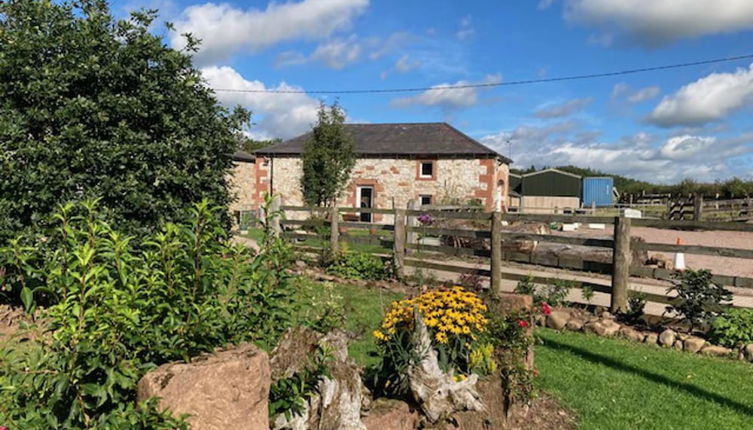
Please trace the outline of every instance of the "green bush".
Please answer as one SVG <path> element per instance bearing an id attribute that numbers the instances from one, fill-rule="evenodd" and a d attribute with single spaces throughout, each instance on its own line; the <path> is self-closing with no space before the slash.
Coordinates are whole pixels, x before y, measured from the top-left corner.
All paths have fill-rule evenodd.
<path id="1" fill-rule="evenodd" d="M 327 268 L 328 273 L 347 279 L 383 280 L 389 278 L 391 272 L 388 266 L 379 257 L 364 253 L 354 252 L 345 252 L 336 257 L 334 263 Z"/>
<path id="2" fill-rule="evenodd" d="M 203 202 L 191 209 L 184 224 L 166 224 L 161 232 L 140 240 L 120 234 L 103 221 L 93 201 L 79 205 L 64 205 L 56 217 L 59 249 L 34 248 L 35 241 L 49 238 L 26 237 L 16 240 L 12 246 L 3 250 L 7 260 L 19 270 L 10 282 L 19 283 L 23 301 L 29 311 L 37 306 L 37 298 L 42 294 L 56 303 L 44 310 L 44 330 L 52 333 L 26 352 L 6 348 L 1 358 L 0 422 L 14 428 L 88 429 L 93 428 L 176 428 L 183 425 L 168 416 L 157 414 L 153 403 L 140 407 L 135 406 L 135 387 L 140 377 L 155 365 L 174 360 L 184 360 L 228 343 L 253 341 L 270 346 L 289 324 L 291 292 L 285 268 L 288 259 L 284 244 L 270 234 L 262 245 L 262 251 L 254 257 L 246 248 L 228 243 L 218 212 L 222 210 Z"/>
<path id="3" fill-rule="evenodd" d="M 573 287 L 573 281 L 557 279 L 551 284 L 541 286 L 535 284 L 533 276 L 530 275 L 519 281 L 514 290 L 515 293 L 522 294 L 531 295 L 535 304 L 547 303 L 552 306 L 557 306 L 565 304 L 565 300 L 570 291 Z"/>
<path id="4" fill-rule="evenodd" d="M 708 325 L 714 317 L 724 310 L 723 302 L 732 300 L 732 294 L 723 287 L 712 282 L 712 273 L 707 270 L 687 270 L 675 275 L 674 286 L 667 291 L 676 292 L 679 300 L 676 304 L 667 307 L 667 311 L 679 313 L 690 325 L 691 329 Z"/>
<path id="5" fill-rule="evenodd" d="M 178 221 L 184 208 L 206 196 L 221 207 L 231 202 L 227 181 L 233 164 L 230 156 L 237 144 L 241 129 L 249 120 L 248 112 L 240 108 L 232 113 L 222 107 L 192 61 L 192 54 L 199 46 L 191 39 L 183 50 L 172 49 L 163 41 L 162 32 L 155 27 L 156 11 L 140 11 L 125 19 L 114 19 L 105 0 L 61 1 L 12 0 L 0 2 L 0 245 L 27 228 L 39 231 L 48 228 L 46 216 L 55 211 L 58 205 L 83 196 L 101 196 L 101 206 L 108 209 L 108 216 L 122 233 L 158 232 L 164 220 Z M 223 226 L 229 227 L 229 214 L 222 211 Z"/>
<path id="6" fill-rule="evenodd" d="M 729 347 L 737 347 L 753 343 L 753 309 L 738 309 L 734 308 L 716 317 L 712 323 L 709 336 L 714 343 Z"/>

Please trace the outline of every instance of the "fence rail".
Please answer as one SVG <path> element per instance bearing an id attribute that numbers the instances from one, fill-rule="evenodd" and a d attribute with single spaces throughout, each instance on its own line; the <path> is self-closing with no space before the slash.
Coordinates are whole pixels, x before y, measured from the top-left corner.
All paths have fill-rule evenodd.
<path id="1" fill-rule="evenodd" d="M 329 226 L 326 237 L 320 234 L 295 230 L 282 232 L 284 237 L 304 241 L 299 247 L 309 251 L 319 249 L 327 245 L 337 249 L 339 242 L 379 245 L 384 252 L 391 251 L 397 273 L 403 275 L 405 267 L 422 268 L 453 273 L 470 274 L 489 278 L 492 289 L 500 289 L 502 280 L 521 280 L 527 276 L 502 271 L 505 260 L 564 269 L 575 275 L 579 272 L 601 273 L 609 275 L 606 285 L 579 280 L 570 280 L 578 288 L 585 286 L 610 296 L 612 311 L 625 310 L 633 276 L 665 281 L 674 279 L 677 272 L 665 269 L 641 266 L 632 261 L 632 252 L 643 251 L 676 252 L 753 260 L 753 250 L 695 245 L 678 245 L 638 241 L 630 235 L 632 227 L 649 227 L 684 230 L 716 230 L 753 232 L 753 224 L 699 220 L 685 221 L 559 214 L 516 214 L 492 212 L 465 211 L 460 208 L 418 210 L 410 209 L 344 208 L 314 208 L 295 206 L 282 206 L 283 210 L 317 214 L 316 218 L 305 220 L 284 220 L 280 223 L 288 229 Z M 567 223 L 593 223 L 614 225 L 611 238 L 594 238 L 512 231 L 502 222 Z M 529 244 L 550 243 L 559 244 L 584 250 L 581 254 L 572 255 L 565 252 L 538 253 L 533 250 L 515 249 L 514 244 Z M 338 213 L 367 213 L 392 215 L 393 223 L 381 224 L 365 222 L 342 222 Z M 711 281 L 726 286 L 753 290 L 753 278 L 714 274 Z M 468 267 L 468 263 L 439 261 L 433 255 L 470 258 L 477 263 L 486 263 L 489 268 Z M 676 299 L 670 295 L 645 293 L 648 300 L 656 303 L 667 304 Z M 559 278 L 552 276 L 534 276 L 533 281 L 538 283 L 551 282 Z M 429 223 L 442 221 L 450 225 L 425 225 L 418 221 L 420 216 L 426 223 L 425 215 Z M 370 230 L 368 235 L 353 234 L 360 230 Z M 315 246 L 310 239 L 315 239 L 322 246 Z"/>

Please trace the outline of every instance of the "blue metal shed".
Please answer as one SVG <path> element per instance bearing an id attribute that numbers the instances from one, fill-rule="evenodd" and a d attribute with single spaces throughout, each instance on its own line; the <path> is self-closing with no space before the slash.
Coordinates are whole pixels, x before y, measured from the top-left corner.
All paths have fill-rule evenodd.
<path id="1" fill-rule="evenodd" d="M 595 205 L 599 207 L 613 205 L 613 177 L 587 177 L 583 179 L 583 190 L 582 201 L 583 207 L 590 207 L 595 201 Z"/>

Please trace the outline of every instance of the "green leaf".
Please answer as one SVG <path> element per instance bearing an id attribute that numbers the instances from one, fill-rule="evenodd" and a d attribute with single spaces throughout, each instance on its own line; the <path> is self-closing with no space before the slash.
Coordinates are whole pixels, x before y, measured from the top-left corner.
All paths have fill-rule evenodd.
<path id="1" fill-rule="evenodd" d="M 34 305 L 34 298 L 32 290 L 27 287 L 23 287 L 20 293 L 20 298 L 26 312 L 31 312 Z"/>

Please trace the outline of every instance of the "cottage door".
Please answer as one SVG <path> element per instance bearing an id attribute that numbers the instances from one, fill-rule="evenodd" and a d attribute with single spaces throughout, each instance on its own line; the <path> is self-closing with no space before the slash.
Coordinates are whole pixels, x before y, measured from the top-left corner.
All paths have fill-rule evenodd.
<path id="1" fill-rule="evenodd" d="M 373 208 L 373 187 L 369 186 L 358 186 L 357 201 L 360 208 Z M 372 213 L 360 212 L 360 222 L 372 222 Z"/>

